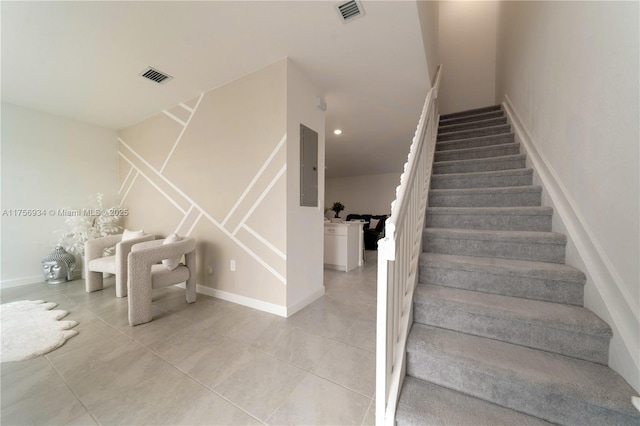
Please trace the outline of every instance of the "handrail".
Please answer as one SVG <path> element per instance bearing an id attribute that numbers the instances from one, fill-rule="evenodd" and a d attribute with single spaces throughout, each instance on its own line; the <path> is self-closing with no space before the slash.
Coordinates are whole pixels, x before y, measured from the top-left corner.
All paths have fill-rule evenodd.
<path id="1" fill-rule="evenodd" d="M 438 125 L 438 109 L 437 102 L 441 71 L 441 64 L 437 70 L 433 85 L 428 92 L 399 185 L 396 190 L 396 200 L 391 203 L 391 216 L 387 219 L 385 227 L 385 237 L 378 242 L 377 309 L 376 354 L 376 426 L 394 425 L 396 407 L 405 373 L 406 342 L 412 319 L 413 294 L 418 278 L 418 262 L 421 249 L 422 236 Z"/>

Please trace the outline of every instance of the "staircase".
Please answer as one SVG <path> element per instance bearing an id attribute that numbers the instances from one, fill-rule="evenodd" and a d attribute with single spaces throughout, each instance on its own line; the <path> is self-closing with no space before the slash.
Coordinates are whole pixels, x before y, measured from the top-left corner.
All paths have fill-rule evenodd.
<path id="1" fill-rule="evenodd" d="M 566 236 L 551 231 L 552 209 L 541 205 L 542 187 L 533 185 L 533 170 L 528 168 L 500 105 L 443 116 L 440 120 L 420 263 L 419 282 L 414 295 L 414 322 L 408 339 L 406 374 L 396 414 L 397 425 L 539 425 L 551 423 L 575 425 L 640 425 L 640 414 L 630 402 L 635 392 L 617 373 L 607 367 L 611 329 L 606 323 L 582 305 L 585 274 L 565 264 Z"/>

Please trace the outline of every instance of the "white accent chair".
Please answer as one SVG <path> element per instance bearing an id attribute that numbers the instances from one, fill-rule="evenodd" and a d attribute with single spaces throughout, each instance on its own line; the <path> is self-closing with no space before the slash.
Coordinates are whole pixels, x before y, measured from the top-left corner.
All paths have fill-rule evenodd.
<path id="1" fill-rule="evenodd" d="M 186 238 L 176 242 L 170 242 L 159 240 L 136 244 L 128 256 L 128 311 L 129 325 L 134 326 L 152 321 L 152 290 L 185 282 L 186 286 L 186 303 L 194 303 L 196 299 L 196 255 L 195 250 L 196 246 L 194 238 Z M 172 269 L 159 262 L 171 259 L 180 259 L 184 254 L 185 262 Z"/>
<path id="2" fill-rule="evenodd" d="M 85 285 L 86 292 L 93 292 L 103 289 L 103 273 L 108 273 L 115 274 L 116 286 L 116 297 L 127 297 L 127 280 L 128 276 L 127 265 L 127 257 L 133 246 L 138 243 L 154 240 L 155 236 L 151 234 L 146 234 L 141 237 L 123 240 L 123 234 L 119 234 L 88 240 L 85 244 L 84 267 L 86 272 Z M 104 250 L 115 245 L 115 255 L 111 256 L 104 256 Z"/>

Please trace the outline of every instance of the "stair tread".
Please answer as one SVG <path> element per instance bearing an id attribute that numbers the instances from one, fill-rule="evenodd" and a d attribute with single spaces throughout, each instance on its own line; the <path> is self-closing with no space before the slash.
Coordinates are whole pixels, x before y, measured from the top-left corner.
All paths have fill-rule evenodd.
<path id="1" fill-rule="evenodd" d="M 408 353 L 423 354 L 440 359 L 446 359 L 460 368 L 470 371 L 481 371 L 487 375 L 519 383 L 522 387 L 543 389 L 550 395 L 584 401 L 589 404 L 627 415 L 640 420 L 640 413 L 631 404 L 631 396 L 637 393 L 614 371 L 603 365 L 490 339 L 414 323 L 408 340 L 407 349 Z"/>
<path id="2" fill-rule="evenodd" d="M 446 141 L 449 141 L 463 139 L 467 139 L 470 137 L 467 135 L 473 135 L 477 133 L 482 133 L 477 136 L 483 136 L 491 134 L 507 134 L 511 132 L 511 124 L 502 124 L 498 125 L 485 127 L 474 129 L 468 129 L 451 132 L 440 134 L 437 136 L 445 136 L 447 137 Z M 482 135 L 483 131 L 493 131 L 494 133 L 483 134 Z M 436 139 L 439 141 L 444 142 L 445 140 Z"/>
<path id="3" fill-rule="evenodd" d="M 473 240 L 494 241 L 527 241 L 539 243 L 554 244 L 566 244 L 567 239 L 565 235 L 553 232 L 533 231 L 514 231 L 492 230 L 459 229 L 453 228 L 425 228 L 424 233 L 429 237 L 449 238 Z"/>
<path id="4" fill-rule="evenodd" d="M 526 206 L 522 207 L 427 207 L 427 214 L 465 215 L 475 214 L 478 215 L 515 215 L 538 216 L 548 216 L 553 214 L 553 209 L 549 207 Z"/>
<path id="5" fill-rule="evenodd" d="M 458 160 L 442 161 L 434 162 L 434 165 L 449 165 L 461 163 L 463 164 L 476 163 L 487 163 L 501 161 L 510 161 L 517 160 L 526 159 L 526 154 L 512 154 L 514 155 L 500 156 L 476 159 Z M 465 174 L 463 173 L 457 173 L 460 174 Z"/>
<path id="6" fill-rule="evenodd" d="M 502 106 L 499 104 L 495 105 L 487 106 L 457 112 L 444 114 L 440 116 L 440 121 L 444 121 L 448 119 L 468 116 L 490 112 L 502 110 Z"/>
<path id="7" fill-rule="evenodd" d="M 583 272 L 569 265 L 534 261 L 496 258 L 466 256 L 424 252 L 420 254 L 420 263 L 432 264 L 436 264 L 440 267 L 448 269 L 460 269 L 473 272 L 474 271 L 490 272 L 496 275 L 523 276 L 528 276 L 536 278 L 583 283 L 586 278 Z"/>
<path id="8" fill-rule="evenodd" d="M 506 117 L 501 117 L 484 118 L 479 120 L 470 121 L 463 123 L 452 123 L 454 124 L 441 123 L 438 128 L 438 133 L 441 134 L 452 132 L 454 128 L 461 128 L 462 131 L 466 126 L 468 130 L 469 129 L 487 127 L 498 125 L 506 124 Z M 469 127 L 471 126 L 479 126 L 477 127 Z"/>
<path id="9" fill-rule="evenodd" d="M 549 426 L 550 424 L 540 419 L 468 395 L 409 376 L 406 376 L 404 381 L 397 409 L 396 419 L 399 424 L 445 426 L 479 425 L 510 426 L 516 425 L 525 426 Z"/>
<path id="10" fill-rule="evenodd" d="M 512 143 L 499 144 L 483 146 L 479 147 L 465 148 L 458 149 L 442 150 L 436 151 L 436 154 L 440 156 L 445 156 L 449 154 L 462 154 L 469 153 L 490 151 L 498 149 L 509 149 L 519 147 L 521 143 L 515 142 L 510 142 Z"/>
<path id="11" fill-rule="evenodd" d="M 494 118 L 505 117 L 505 112 L 501 109 L 497 109 L 499 110 L 495 110 L 477 113 L 471 115 L 449 118 L 444 118 L 439 121 L 439 126 L 443 126 L 457 124 L 461 124 L 485 119 Z"/>
<path id="12" fill-rule="evenodd" d="M 543 187 L 536 185 L 523 185 L 521 186 L 515 186 L 476 188 L 456 188 L 434 189 L 430 189 L 429 192 L 436 195 L 443 194 L 454 194 L 458 195 L 469 194 L 481 194 L 504 193 L 516 193 L 541 192 Z"/>
<path id="13" fill-rule="evenodd" d="M 416 289 L 414 299 L 415 303 L 445 305 L 458 308 L 474 314 L 504 319 L 551 328 L 604 337 L 612 337 L 611 328 L 601 319 L 589 310 L 583 307 L 558 303 L 507 296 L 426 284 L 419 284 Z"/>
<path id="14" fill-rule="evenodd" d="M 529 168 L 522 168 L 520 169 L 513 169 L 493 171 L 475 172 L 461 173 L 439 174 L 432 174 L 432 181 L 435 179 L 439 180 L 476 178 L 480 179 L 484 178 L 510 176 L 533 175 L 533 169 Z"/>
<path id="15" fill-rule="evenodd" d="M 515 142 L 515 135 L 512 133 L 501 133 L 503 134 L 489 135 L 464 139 L 459 139 L 451 141 L 440 141 L 436 143 L 435 152 L 459 149 L 465 149 L 463 148 L 451 148 L 457 146 L 474 145 L 479 143 L 479 146 L 487 146 L 511 143 Z"/>

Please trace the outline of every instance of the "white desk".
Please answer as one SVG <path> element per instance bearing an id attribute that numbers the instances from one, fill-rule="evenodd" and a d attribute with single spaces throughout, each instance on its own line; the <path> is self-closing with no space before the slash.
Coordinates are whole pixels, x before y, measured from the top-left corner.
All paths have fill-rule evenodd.
<path id="1" fill-rule="evenodd" d="M 324 267 L 331 269 L 341 270 L 347 272 L 363 264 L 363 222 L 343 222 L 341 223 L 325 223 L 324 228 Z"/>

